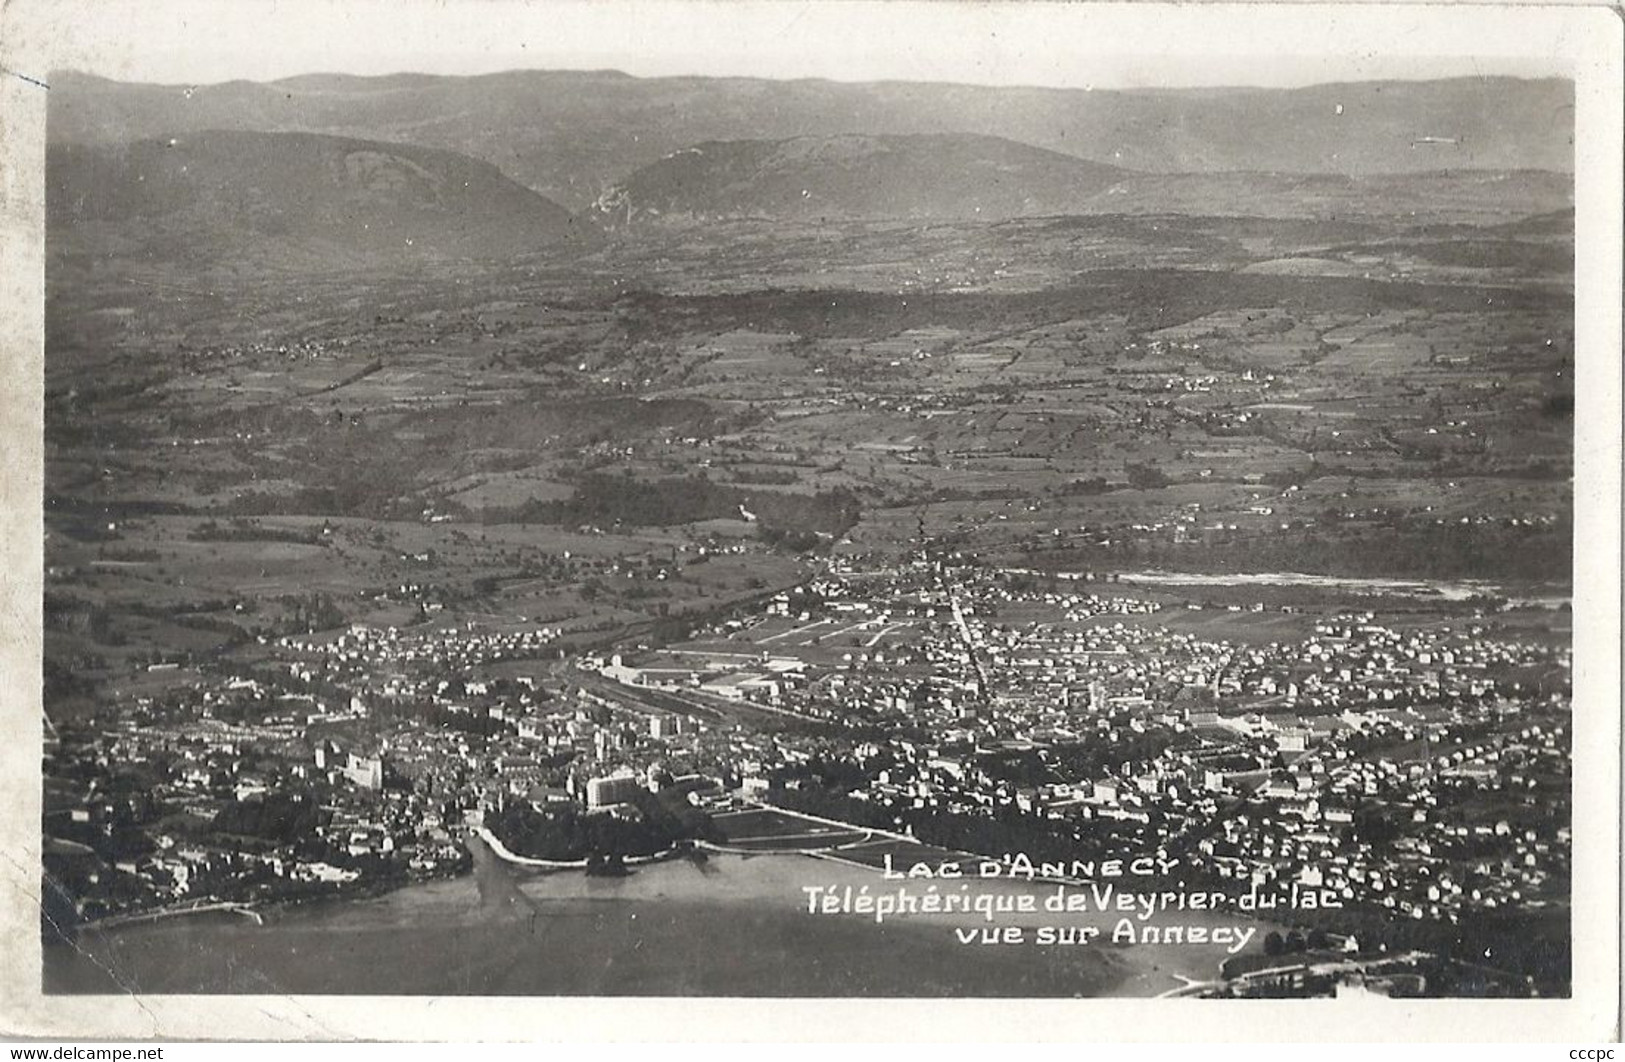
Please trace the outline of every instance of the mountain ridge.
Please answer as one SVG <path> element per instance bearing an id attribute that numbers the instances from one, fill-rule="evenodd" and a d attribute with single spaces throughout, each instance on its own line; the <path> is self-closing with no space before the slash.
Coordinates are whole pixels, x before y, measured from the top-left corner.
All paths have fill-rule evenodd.
<path id="1" fill-rule="evenodd" d="M 208 86 L 153 86 L 64 72 L 53 77 L 47 133 L 52 142 L 120 141 L 211 127 L 314 132 L 436 147 L 492 162 L 512 179 L 572 209 L 586 208 L 608 187 L 685 146 L 749 133 L 761 139 L 847 134 L 970 133 L 992 135 L 1080 158 L 1147 172 L 1273 171 L 1347 174 L 1400 173 L 1445 168 L 1573 170 L 1573 90 L 1568 80 L 1497 77 L 1339 83 L 1288 89 L 1083 89 L 958 85 L 927 82 L 849 82 L 689 77 L 639 78 L 616 71 L 520 71 L 460 77 L 420 74 L 383 76 L 305 75 L 275 83 L 231 82 Z"/>
<path id="2" fill-rule="evenodd" d="M 1061 213 L 1082 194 L 1105 187 L 1124 176 L 1125 170 L 983 134 L 929 134 L 873 135 L 848 134 L 775 140 L 742 139 L 709 141 L 683 148 L 640 170 L 605 193 L 594 205 L 594 216 L 611 226 L 632 224 L 636 219 L 677 214 L 699 217 L 738 216 L 988 220 Z"/>
<path id="3" fill-rule="evenodd" d="M 440 150 L 320 134 L 207 130 L 109 145 L 52 144 L 47 149 L 47 224 L 71 245 L 77 237 L 141 249 L 154 256 L 185 256 L 201 260 L 249 257 L 298 265 L 329 256 L 345 265 L 451 258 L 503 258 L 593 242 L 597 232 L 557 204 L 507 179 L 491 164 Z"/>
<path id="4" fill-rule="evenodd" d="M 1274 172 L 1150 173 L 1099 164 L 1000 138 L 970 133 L 709 141 L 683 148 L 641 169 L 601 195 L 587 214 L 610 230 L 730 219 L 999 221 L 1037 217 L 1124 215 L 1179 215 L 1406 221 L 1415 215 L 1461 224 L 1498 224 L 1572 207 L 1572 178 L 1543 170 L 1443 170 L 1391 175 L 1298 174 Z"/>

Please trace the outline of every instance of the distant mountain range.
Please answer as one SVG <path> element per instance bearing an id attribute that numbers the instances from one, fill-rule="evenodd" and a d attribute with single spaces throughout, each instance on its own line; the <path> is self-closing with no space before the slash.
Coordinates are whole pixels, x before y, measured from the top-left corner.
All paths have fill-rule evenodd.
<path id="1" fill-rule="evenodd" d="M 703 143 L 676 152 L 638 172 L 600 197 L 593 210 L 604 223 L 615 228 L 654 218 L 734 216 L 997 220 L 1021 216 L 1066 214 L 1091 195 L 1126 177 L 1124 170 L 992 136 L 961 134 L 803 137 L 780 141 L 742 140 Z"/>
<path id="2" fill-rule="evenodd" d="M 618 73 L 525 71 L 474 77 L 313 75 L 265 84 L 240 82 L 203 86 L 132 85 L 66 72 L 52 76 L 47 136 L 56 144 L 121 142 L 208 130 L 302 131 L 439 148 L 485 160 L 519 183 L 577 211 L 589 209 L 612 186 L 634 184 L 632 175 L 685 148 L 748 137 L 764 141 L 950 133 L 994 136 L 1095 163 L 1151 173 L 1253 172 L 1353 176 L 1439 170 L 1572 171 L 1574 102 L 1571 82 L 1494 77 L 1323 85 L 1297 89 L 1099 90 L 988 87 L 918 83 L 848 83 L 687 77 L 642 79 Z M 1021 164 L 1033 174 L 1057 172 L 1061 163 L 1032 156 Z M 944 179 L 936 183 L 946 202 L 963 201 Z M 1034 201 L 1053 192 L 1039 187 Z"/>
<path id="3" fill-rule="evenodd" d="M 47 155 L 47 221 L 52 232 L 113 252 L 201 262 L 231 258 L 304 267 L 374 265 L 437 258 L 504 258 L 594 239 L 597 231 L 552 201 L 507 179 L 493 165 L 445 151 L 313 134 L 215 130 L 114 145 L 50 144 Z"/>
<path id="4" fill-rule="evenodd" d="M 641 169 L 602 195 L 590 213 L 607 228 L 745 217 L 788 219 L 1004 220 L 1030 216 L 1185 214 L 1356 221 L 1384 220 L 1487 224 L 1531 214 L 1562 210 L 1572 203 L 1572 177 L 1554 172 L 1467 170 L 1360 176 L 1246 172 L 1151 174 L 1091 162 L 995 137 L 962 133 L 900 136 L 847 136 L 711 142 L 685 148 Z"/>

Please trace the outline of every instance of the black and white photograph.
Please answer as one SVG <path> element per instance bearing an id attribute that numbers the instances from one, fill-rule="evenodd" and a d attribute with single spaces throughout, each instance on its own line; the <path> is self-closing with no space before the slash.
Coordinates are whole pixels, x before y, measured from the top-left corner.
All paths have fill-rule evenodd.
<path id="1" fill-rule="evenodd" d="M 1619 19 L 1594 9 L 956 3 L 90 3 L 77 23 L 35 13 L 34 66 L 5 55 L 6 102 L 39 122 L 6 187 L 43 240 L 7 281 L 9 580 L 25 630 L 7 637 L 8 941 L 38 1022 L 7 1009 L 16 1030 L 186 1036 L 204 996 L 266 1038 L 405 1034 L 436 1034 L 419 1003 L 622 1001 L 895 1001 L 901 1008 L 1076 1000 L 1069 1022 L 1130 1001 L 1153 1024 L 1188 1000 L 1273 1000 L 1269 1015 L 1358 1013 L 1411 1040 L 1447 1000 L 1480 1006 L 1459 1039 L 1533 1012 L 1594 1038 L 1618 1022 L 1619 624 L 1618 47 Z"/>

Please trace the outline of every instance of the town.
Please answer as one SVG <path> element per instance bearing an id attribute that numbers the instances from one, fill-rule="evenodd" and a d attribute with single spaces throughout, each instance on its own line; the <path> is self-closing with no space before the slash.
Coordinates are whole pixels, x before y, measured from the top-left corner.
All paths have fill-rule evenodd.
<path id="1" fill-rule="evenodd" d="M 1559 904 L 1569 888 L 1570 651 L 1494 633 L 1494 611 L 1416 625 L 1387 622 L 1373 609 L 1291 618 L 1301 635 L 1260 641 L 1199 635 L 1171 624 L 1204 608 L 1102 579 L 987 568 L 929 542 L 902 559 L 837 553 L 815 577 L 670 642 L 565 654 L 549 628 L 487 632 L 471 622 L 279 637 L 255 667 L 203 664 L 190 684 L 56 728 L 47 745 L 46 861 L 62 902 L 46 913 L 67 923 L 133 919 L 203 904 L 254 905 L 360 894 L 469 869 L 465 839 L 478 828 L 512 859 L 572 866 L 730 840 L 725 811 L 769 807 L 912 840 L 925 851 L 1080 863 L 1148 852 L 1179 895 L 1211 889 L 1267 911 L 1285 889 L 1325 898 L 1291 905 L 1298 928 L 1382 947 L 1445 951 L 1452 934 L 1489 935 L 1497 914 Z M 1483 959 L 1508 990 L 1531 991 L 1525 958 L 1504 945 L 1511 971 Z M 888 840 L 872 848 L 876 870 L 913 860 Z M 1258 604 L 1213 606 L 1237 622 L 1268 617 Z M 667 829 L 632 829 L 676 806 Z M 576 829 L 598 819 L 621 829 Z"/>

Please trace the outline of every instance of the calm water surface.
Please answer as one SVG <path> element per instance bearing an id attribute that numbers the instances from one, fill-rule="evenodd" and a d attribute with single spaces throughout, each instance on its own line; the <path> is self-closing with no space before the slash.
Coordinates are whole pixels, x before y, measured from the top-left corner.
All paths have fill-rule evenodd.
<path id="1" fill-rule="evenodd" d="M 870 918 L 807 914 L 803 885 L 883 886 L 874 872 L 803 856 L 713 856 L 705 865 L 676 861 L 643 867 L 624 879 L 589 878 L 578 871 L 544 874 L 512 868 L 474 840 L 475 871 L 460 878 L 408 886 L 379 898 L 329 902 L 269 911 L 264 926 L 230 914 L 179 918 L 83 934 L 77 948 L 54 944 L 45 950 L 44 987 L 50 993 L 392 994 L 844 996 L 1149 996 L 1177 986 L 1176 974 L 1204 980 L 1213 977 L 1224 948 L 1101 944 L 1063 946 L 959 944 L 952 928 L 967 921 L 920 918 L 876 924 Z M 1231 924 L 1229 916 L 1183 914 L 1167 918 L 1186 924 Z M 1028 925 L 1079 923 L 1077 916 L 1016 917 Z M 977 888 L 1052 891 L 1053 887 L 998 881 Z M 1257 950 L 1268 927 L 1260 927 L 1248 950 Z"/>

